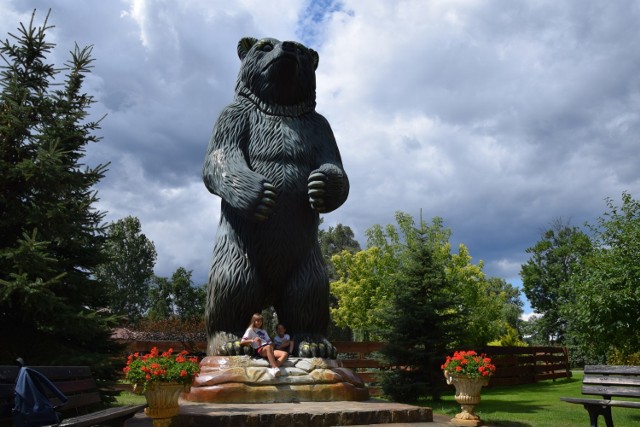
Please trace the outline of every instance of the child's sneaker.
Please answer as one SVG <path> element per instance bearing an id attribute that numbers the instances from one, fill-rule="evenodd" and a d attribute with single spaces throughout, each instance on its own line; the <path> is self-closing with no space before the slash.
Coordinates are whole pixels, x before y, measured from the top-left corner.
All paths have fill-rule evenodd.
<path id="1" fill-rule="evenodd" d="M 275 377 L 281 376 L 280 369 L 276 367 L 271 367 L 273 368 L 269 368 L 269 372 Z"/>

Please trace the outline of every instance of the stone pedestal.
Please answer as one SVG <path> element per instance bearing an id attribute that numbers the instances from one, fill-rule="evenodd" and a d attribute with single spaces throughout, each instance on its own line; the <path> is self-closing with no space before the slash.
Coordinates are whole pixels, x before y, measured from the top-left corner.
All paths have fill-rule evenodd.
<path id="1" fill-rule="evenodd" d="M 194 382 L 189 393 L 183 395 L 183 399 L 194 402 L 227 403 L 268 403 L 342 401 L 363 401 L 369 398 L 368 390 L 360 378 L 347 368 L 343 368 L 338 360 L 317 358 L 289 358 L 281 368 L 279 376 L 274 376 L 269 370 L 269 363 L 263 358 L 258 359 L 247 356 L 210 356 L 203 359 L 200 365 L 201 372 Z"/>

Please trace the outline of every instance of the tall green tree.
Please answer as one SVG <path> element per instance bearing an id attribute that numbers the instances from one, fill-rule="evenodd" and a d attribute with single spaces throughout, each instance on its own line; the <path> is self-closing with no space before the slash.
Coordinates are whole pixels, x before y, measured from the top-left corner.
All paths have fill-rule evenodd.
<path id="1" fill-rule="evenodd" d="M 523 323 L 521 319 L 523 312 L 523 303 L 520 297 L 521 290 L 507 282 L 501 278 L 492 277 L 487 279 L 487 294 L 502 301 L 500 309 L 501 313 L 498 317 L 503 321 L 499 340 L 502 345 L 511 345 L 522 344 L 523 334 Z"/>
<path id="2" fill-rule="evenodd" d="M 353 230 L 348 226 L 338 224 L 334 227 L 330 226 L 327 230 L 321 229 L 318 230 L 318 238 L 322 255 L 325 263 L 330 282 L 332 282 L 338 279 L 338 274 L 332 260 L 333 256 L 344 251 L 351 254 L 355 253 L 361 250 L 359 242 L 355 238 Z M 348 340 L 352 339 L 354 334 L 352 330 L 345 325 L 340 326 L 336 323 L 336 319 L 332 318 L 327 333 L 328 340 Z M 332 311 L 338 307 L 337 300 L 333 294 L 330 294 L 330 307 Z M 321 217 L 321 224 L 323 219 Z"/>
<path id="3" fill-rule="evenodd" d="M 591 251 L 592 246 L 589 236 L 576 227 L 571 227 L 558 219 L 552 223 L 551 228 L 543 233 L 540 241 L 526 251 L 532 255 L 526 264 L 522 265 L 520 274 L 523 281 L 523 290 L 533 309 L 542 315 L 535 324 L 542 329 L 537 337 L 546 337 L 546 343 L 564 344 L 568 320 L 561 315 L 561 307 L 569 301 L 567 292 L 569 280 L 580 264 L 580 259 Z"/>
<path id="4" fill-rule="evenodd" d="M 169 278 L 154 275 L 151 280 L 149 292 L 149 303 L 150 307 L 147 316 L 150 319 L 156 321 L 169 318 L 173 316 L 173 293 L 172 284 Z"/>
<path id="5" fill-rule="evenodd" d="M 396 285 L 389 304 L 381 315 L 387 327 L 381 331 L 382 341 L 388 344 L 381 350 L 383 361 L 398 368 L 390 371 L 383 376 L 382 384 L 385 393 L 397 401 L 410 402 L 415 401 L 421 396 L 430 395 L 435 399 L 439 399 L 443 381 L 439 367 L 445 354 L 452 344 L 463 342 L 466 329 L 464 307 L 462 294 L 457 291 L 446 271 L 447 266 L 438 254 L 440 247 L 429 235 L 438 230 L 427 226 L 422 220 L 407 241 L 407 248 L 396 279 Z"/>
<path id="6" fill-rule="evenodd" d="M 152 282 L 150 289 L 150 309 L 148 313 L 148 317 L 153 320 L 160 320 L 174 317 L 183 321 L 199 319 L 204 317 L 206 293 L 204 286 L 199 286 L 195 285 L 192 279 L 192 271 L 188 271 L 183 267 L 179 267 L 169 278 L 154 276 Z"/>
<path id="7" fill-rule="evenodd" d="M 332 296 L 337 300 L 337 304 L 331 307 L 331 316 L 334 323 L 340 327 L 347 327 L 353 330 L 356 339 L 363 340 L 380 340 L 380 332 L 384 326 L 384 321 L 381 317 L 381 312 L 389 303 L 394 287 L 397 262 L 390 254 L 382 251 L 375 246 L 355 253 L 345 251 L 333 257 L 333 262 L 336 268 L 338 278 L 331 285 Z"/>
<path id="8" fill-rule="evenodd" d="M 573 343 L 581 348 L 587 362 L 603 362 L 615 351 L 625 356 L 637 352 L 640 347 L 640 296 L 640 202 L 625 191 L 622 195 L 622 205 L 618 207 L 610 197 L 606 199 L 608 210 L 591 227 L 594 249 L 586 254 L 569 281 L 568 288 L 571 297 L 566 303 L 561 313 L 569 319 L 569 335 Z"/>
<path id="9" fill-rule="evenodd" d="M 3 345 L 0 349 L 0 361 L 7 363 L 22 355 L 30 364 L 91 364 L 97 369 L 109 365 L 110 339 L 110 326 L 115 319 L 99 312 L 105 298 L 104 288 L 92 275 L 97 265 L 104 261 L 103 248 L 104 241 L 103 214 L 94 208 L 97 197 L 94 188 L 106 171 L 106 165 L 90 167 L 82 163 L 86 145 L 99 140 L 95 133 L 99 124 L 88 119 L 88 110 L 94 99 L 82 91 L 83 83 L 92 66 L 91 47 L 75 47 L 64 67 L 57 68 L 45 60 L 55 45 L 46 41 L 46 32 L 52 28 L 48 23 L 48 15 L 41 27 L 34 26 L 35 11 L 28 25 L 21 24 L 18 33 L 0 43 L 0 53 L 3 59 L 0 101 L 0 334 L 3 338 Z"/>
<path id="10" fill-rule="evenodd" d="M 338 307 L 332 309 L 332 316 L 337 323 L 365 333 L 365 338 L 375 339 L 379 337 L 378 331 L 387 327 L 389 320 L 380 316 L 379 312 L 388 308 L 392 297 L 402 285 L 403 265 L 409 262 L 412 248 L 426 239 L 432 249 L 435 262 L 443 268 L 448 283 L 462 299 L 466 314 L 466 346 L 481 346 L 499 337 L 504 329 L 506 311 L 502 308 L 508 295 L 500 289 L 495 289 L 484 275 L 482 262 L 474 264 L 467 248 L 461 244 L 458 248 L 458 253 L 452 253 L 450 242 L 451 230 L 445 227 L 441 218 L 435 217 L 429 225 L 421 219 L 418 227 L 411 215 L 401 212 L 396 212 L 396 225 L 390 224 L 384 227 L 376 225 L 367 230 L 368 246 L 366 250 L 353 254 L 344 252 L 332 257 L 339 278 L 331 284 L 331 292 L 339 301 Z"/>
<path id="11" fill-rule="evenodd" d="M 131 323 L 135 323 L 144 315 L 149 305 L 149 294 L 150 284 L 157 255 L 154 244 L 142 232 L 140 221 L 135 217 L 129 216 L 111 223 L 108 227 L 105 249 L 109 260 L 96 268 L 96 277 L 107 286 L 109 306 L 114 313 L 125 315 Z"/>
<path id="12" fill-rule="evenodd" d="M 328 269 L 330 280 L 336 280 L 336 272 L 331 260 L 333 256 L 343 251 L 351 253 L 355 253 L 361 250 L 360 244 L 355 238 L 355 236 L 351 228 L 342 224 L 338 224 L 334 227 L 330 226 L 326 231 L 322 229 L 318 230 L 318 238 L 322 254 Z"/>
<path id="13" fill-rule="evenodd" d="M 171 280 L 174 299 L 175 314 L 182 320 L 190 320 L 204 317 L 206 293 L 204 286 L 196 286 L 192 279 L 192 271 L 187 271 L 184 267 L 179 267 L 173 274 Z"/>

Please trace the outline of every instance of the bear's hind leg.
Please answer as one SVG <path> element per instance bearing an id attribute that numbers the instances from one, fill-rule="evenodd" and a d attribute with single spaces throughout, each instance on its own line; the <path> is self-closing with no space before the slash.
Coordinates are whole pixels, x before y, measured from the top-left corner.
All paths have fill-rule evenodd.
<path id="1" fill-rule="evenodd" d="M 208 341 L 207 355 L 220 355 L 220 348 L 229 341 L 238 340 L 242 335 L 249 324 L 253 314 L 261 311 L 265 296 L 256 271 L 242 249 L 237 244 L 230 244 L 223 239 L 217 242 L 210 271 L 208 284 L 205 317 Z"/>
<path id="2" fill-rule="evenodd" d="M 324 264 L 319 249 L 312 252 L 291 277 L 274 305 L 277 313 L 279 322 L 283 324 L 294 338 L 296 348 L 303 341 L 322 343 L 326 342 L 326 333 L 330 321 L 329 302 L 329 283 Z"/>

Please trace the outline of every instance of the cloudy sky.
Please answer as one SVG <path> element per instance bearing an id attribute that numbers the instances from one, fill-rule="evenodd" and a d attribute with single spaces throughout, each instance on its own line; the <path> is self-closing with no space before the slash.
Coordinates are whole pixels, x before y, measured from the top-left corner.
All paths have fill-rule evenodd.
<path id="1" fill-rule="evenodd" d="M 196 283 L 205 283 L 219 214 L 219 199 L 207 192 L 199 176 L 211 129 L 220 110 L 231 101 L 239 63 L 235 48 L 240 37 L 248 36 L 300 41 L 320 53 L 317 75 L 317 109 L 332 125 L 351 184 L 350 198 L 340 209 L 324 217 L 324 225 L 348 224 L 364 246 L 364 231 L 373 225 L 393 223 L 396 210 L 427 218 L 440 215 L 453 232 L 452 244 L 465 243 L 475 261 L 484 260 L 486 273 L 518 285 L 520 265 L 528 259 L 526 252 L 557 217 L 579 227 L 605 213 L 607 196 L 618 202 L 624 190 L 640 198 L 640 3 L 632 0 L 500 1 L 485 0 L 415 1 L 356 0 L 352 1 L 170 0 L 0 0 L 0 35 L 4 38 L 37 9 L 36 23 L 40 25 L 51 6 L 49 39 L 57 46 L 49 61 L 62 66 L 74 44 L 93 45 L 94 69 L 84 89 L 98 101 L 91 110 L 95 118 L 107 114 L 100 131 L 102 141 L 89 147 L 86 162 L 92 164 L 111 162 L 108 174 L 99 186 L 100 208 L 111 222 L 131 214 L 141 220 L 144 233 L 155 243 L 159 255 L 155 273 L 167 277 L 181 265 L 192 271 Z"/>

